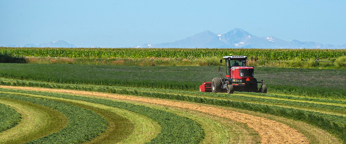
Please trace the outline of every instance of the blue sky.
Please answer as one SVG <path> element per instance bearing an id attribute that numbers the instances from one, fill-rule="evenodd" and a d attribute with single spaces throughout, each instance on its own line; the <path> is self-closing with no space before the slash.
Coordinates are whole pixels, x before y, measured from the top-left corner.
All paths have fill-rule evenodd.
<path id="1" fill-rule="evenodd" d="M 289 41 L 295 39 L 303 41 L 312 41 L 319 42 L 323 44 L 330 44 L 341 45 L 346 43 L 346 0 L 302 0 L 227 0 L 176 0 L 172 1 L 164 0 L 129 0 L 125 1 L 111 0 L 94 1 L 90 0 L 0 0 L 0 45 L 23 45 L 31 43 L 38 44 L 59 40 L 64 40 L 77 46 L 123 47 L 141 45 L 145 43 L 157 43 L 170 42 L 194 35 L 205 30 L 209 30 L 217 34 L 223 34 L 235 28 L 241 28 L 256 36 L 272 36 Z"/>

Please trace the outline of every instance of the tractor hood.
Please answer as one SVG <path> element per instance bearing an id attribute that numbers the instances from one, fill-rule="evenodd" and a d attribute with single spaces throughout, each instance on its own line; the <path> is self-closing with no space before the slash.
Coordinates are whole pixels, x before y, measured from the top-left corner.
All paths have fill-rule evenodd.
<path id="1" fill-rule="evenodd" d="M 232 67 L 231 67 L 230 71 L 231 75 L 227 75 L 225 76 L 233 79 L 242 79 L 250 77 L 248 78 L 253 79 L 254 75 L 254 67 L 240 67 L 234 66 Z"/>

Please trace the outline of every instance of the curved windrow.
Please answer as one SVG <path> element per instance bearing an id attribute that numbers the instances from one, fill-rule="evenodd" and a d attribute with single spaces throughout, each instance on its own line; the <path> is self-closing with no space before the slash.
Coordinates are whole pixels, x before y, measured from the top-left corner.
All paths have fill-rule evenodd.
<path id="1" fill-rule="evenodd" d="M 60 102 L 39 98 L 29 97 L 21 95 L 13 94 L 8 94 L 0 93 L 0 97 L 5 98 L 22 101 L 28 102 L 44 106 L 58 111 L 62 113 L 67 117 L 69 121 L 66 127 L 57 132 L 41 138 L 30 141 L 29 143 L 79 143 L 83 142 L 88 141 L 96 137 L 106 130 L 107 126 L 107 121 L 101 116 L 89 110 L 83 109 L 77 106 L 72 105 Z M 15 139 L 10 142 L 13 143 L 19 143 Z M 21 139 L 17 139 L 21 142 Z"/>
<path id="2" fill-rule="evenodd" d="M 209 114 L 203 113 L 193 110 L 185 109 L 174 107 L 158 105 L 148 103 L 144 103 L 138 102 L 133 101 L 133 103 L 142 105 L 153 108 L 170 112 L 182 116 L 189 118 L 199 123 L 202 127 L 205 133 L 204 139 L 200 142 L 203 144 L 216 143 L 243 143 L 250 144 L 257 143 L 260 141 L 260 137 L 257 132 L 242 123 L 237 122 L 229 119 L 211 115 Z"/>
<path id="3" fill-rule="evenodd" d="M 346 140 L 344 132 L 346 128 L 344 124 L 345 118 L 345 111 L 341 109 L 340 105 L 344 105 L 345 102 L 315 98 L 304 97 L 306 98 L 280 95 L 262 94 L 256 93 L 257 97 L 251 96 L 251 93 L 240 93 L 231 95 L 210 93 L 203 93 L 191 91 L 179 91 L 173 90 L 153 89 L 121 87 L 102 86 L 57 84 L 31 81 L 13 81 L 6 81 L 6 85 L 17 85 L 34 86 L 54 88 L 60 88 L 91 91 L 108 92 L 130 95 L 167 99 L 171 99 L 185 101 L 208 104 L 213 105 L 230 107 L 266 113 L 278 116 L 281 116 L 298 120 L 314 125 L 336 135 L 338 138 L 343 139 L 345 143 Z M 312 103 L 315 108 L 306 108 Z M 298 102 L 290 103 L 296 100 L 300 100 Z M 28 88 L 32 90 L 36 88 Z M 51 90 L 55 92 L 59 90 Z M 2 84 L 5 81 L 0 81 Z"/>
<path id="4" fill-rule="evenodd" d="M 52 97 L 82 101 L 90 102 L 118 108 L 123 109 L 137 113 L 141 114 L 158 122 L 162 129 L 160 133 L 153 139 L 148 143 L 198 143 L 203 140 L 204 136 L 204 132 L 200 124 L 188 118 L 164 111 L 151 108 L 139 105 L 132 104 L 130 103 L 120 102 L 104 99 L 100 99 L 88 97 L 75 96 L 71 95 L 42 92 L 25 91 L 7 90 L 3 89 L 0 91 L 10 91 L 19 95 L 23 95 L 39 97 Z M 17 92 L 23 93 L 21 94 Z"/>
<path id="5" fill-rule="evenodd" d="M 160 126 L 154 121 L 150 119 L 134 113 L 120 109 L 103 105 L 79 101 L 76 101 L 64 99 L 62 100 L 60 99 L 55 101 L 71 104 L 82 108 L 91 110 L 96 113 L 104 117 L 108 121 L 108 126 L 105 132 L 88 142 L 89 143 L 115 143 L 121 141 L 126 138 L 133 133 L 142 135 L 143 136 L 136 135 L 136 138 L 131 141 L 138 143 L 144 143 L 149 141 L 155 137 L 160 131 Z M 18 100 L 0 98 L 4 102 L 8 104 L 15 103 L 11 105 L 13 105 L 17 103 L 21 109 L 25 109 L 23 114 L 24 116 L 24 121 L 17 127 L 11 131 L 6 134 L 0 135 L 0 138 L 5 140 L 10 137 L 16 139 L 22 139 L 17 141 L 15 142 L 23 142 L 48 135 L 56 132 L 64 128 L 58 126 L 61 121 L 66 121 L 65 127 L 68 122 L 67 118 L 64 120 L 57 118 L 57 110 L 54 114 L 54 110 L 49 111 L 50 108 L 22 101 L 16 101 Z M 50 115 L 46 113 L 52 113 L 53 117 L 49 118 Z M 53 126 L 49 126 L 49 124 L 53 124 L 56 130 L 55 132 Z M 28 137 L 29 139 L 20 138 L 24 136 Z M 13 132 L 19 131 L 20 128 L 22 132 L 14 133 Z M 138 122 L 135 124 L 136 129 L 132 122 Z M 49 97 L 44 98 L 55 100 Z M 0 143 L 7 142 L 0 140 Z M 26 117 L 31 115 L 31 119 Z M 50 121 L 51 119 L 56 121 Z M 35 109 L 31 111 L 31 109 Z M 130 119 L 131 121 L 127 120 Z"/>
<path id="6" fill-rule="evenodd" d="M 108 126 L 106 130 L 98 136 L 85 143 L 116 143 L 124 140 L 129 138 L 129 136 L 133 134 L 137 134 L 136 139 L 131 142 L 136 143 L 143 143 L 149 141 L 157 135 L 160 131 L 160 126 L 154 121 L 141 115 L 121 109 L 107 106 L 99 104 L 82 101 L 78 101 L 74 100 L 57 98 L 44 96 L 40 95 L 36 95 L 36 97 L 39 97 L 75 105 L 85 109 L 88 109 L 104 117 L 108 121 Z"/>
<path id="7" fill-rule="evenodd" d="M 63 114 L 57 111 L 47 107 L 32 103 L 28 102 L 4 98 L 0 98 L 0 102 L 5 103 L 13 108 L 18 112 L 19 112 L 21 116 L 21 120 L 16 126 L 9 129 L 0 133 L 0 143 L 21 143 L 46 136 L 50 134 L 58 131 L 65 127 L 68 123 L 68 118 Z"/>
<path id="8" fill-rule="evenodd" d="M 0 135 L 1 133 L 1 132 L 11 128 L 17 125 L 21 120 L 21 114 L 19 113 L 14 109 L 7 105 L 5 105 L 5 101 L 4 103 L 0 98 Z"/>

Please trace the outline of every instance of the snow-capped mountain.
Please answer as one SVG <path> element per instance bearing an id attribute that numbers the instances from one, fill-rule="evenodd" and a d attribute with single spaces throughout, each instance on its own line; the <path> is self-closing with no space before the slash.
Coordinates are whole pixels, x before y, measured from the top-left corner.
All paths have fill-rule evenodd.
<path id="1" fill-rule="evenodd" d="M 145 47 L 168 48 L 333 48 L 331 49 L 338 48 L 346 48 L 346 43 L 345 45 L 337 46 L 329 44 L 324 45 L 320 43 L 314 42 L 302 42 L 298 40 L 294 40 L 290 42 L 274 37 L 260 37 L 253 35 L 246 31 L 238 28 L 236 28 L 226 33 L 218 35 L 210 31 L 204 31 L 193 36 L 188 37 L 174 42 L 163 43 L 157 44 L 148 44 L 140 46 Z"/>

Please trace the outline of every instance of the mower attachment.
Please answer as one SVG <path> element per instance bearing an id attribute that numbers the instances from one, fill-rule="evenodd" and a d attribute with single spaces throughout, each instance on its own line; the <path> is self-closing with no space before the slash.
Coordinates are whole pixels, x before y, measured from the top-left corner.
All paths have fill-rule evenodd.
<path id="1" fill-rule="evenodd" d="M 201 83 L 203 84 L 199 86 L 200 93 L 201 92 L 211 92 L 212 90 L 212 82 L 203 82 L 205 83 Z"/>

